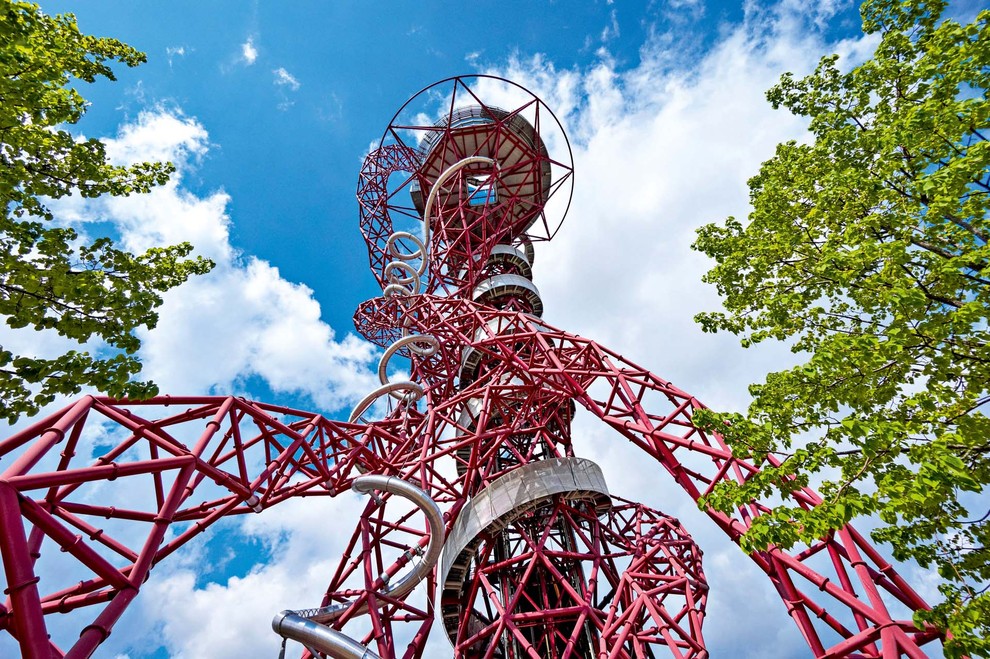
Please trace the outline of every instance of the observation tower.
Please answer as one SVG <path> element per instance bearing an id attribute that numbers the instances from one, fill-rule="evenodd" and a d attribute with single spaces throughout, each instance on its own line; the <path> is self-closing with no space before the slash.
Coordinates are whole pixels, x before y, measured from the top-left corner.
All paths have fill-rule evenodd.
<path id="1" fill-rule="evenodd" d="M 0 614 L 0 627 L 15 637 L 24 657 L 88 657 L 94 653 L 157 564 L 224 516 L 256 513 L 296 496 L 331 497 L 351 487 L 370 496 L 320 603 L 276 614 L 271 627 L 306 656 L 366 659 L 424 656 L 428 638 L 445 638 L 457 659 L 708 658 L 702 629 L 708 593 L 700 550 L 677 519 L 614 494 L 598 465 L 574 453 L 571 423 L 578 408 L 615 430 L 615 441 L 629 440 L 696 501 L 723 480 L 743 482 L 761 467 L 736 458 L 718 435 L 704 432 L 691 422 L 699 400 L 597 343 L 555 327 L 543 318 L 543 300 L 533 276 L 537 246 L 555 235 L 568 209 L 574 182 L 571 151 L 561 124 L 539 98 L 512 82 L 483 75 L 447 79 L 421 91 L 400 108 L 360 170 L 358 189 L 360 224 L 383 295 L 360 305 L 354 319 L 360 333 L 385 350 L 379 367 L 380 387 L 368 393 L 343 423 L 308 412 L 229 397 L 162 397 L 137 403 L 90 396 L 0 442 L 0 550 L 8 595 Z M 910 613 L 928 605 L 862 535 L 849 526 L 812 544 L 789 551 L 774 547 L 749 556 L 772 582 L 814 657 L 926 657 L 925 645 L 940 640 L 936 630 L 915 628 Z M 732 515 L 706 509 L 712 521 L 735 542 L 768 507 L 755 500 Z M 78 620 L 78 636 L 49 637 L 55 613 Z M 817 493 L 801 487 L 792 496 L 804 508 L 820 503 Z M 325 519 L 330 502 L 313 501 L 314 520 Z"/>

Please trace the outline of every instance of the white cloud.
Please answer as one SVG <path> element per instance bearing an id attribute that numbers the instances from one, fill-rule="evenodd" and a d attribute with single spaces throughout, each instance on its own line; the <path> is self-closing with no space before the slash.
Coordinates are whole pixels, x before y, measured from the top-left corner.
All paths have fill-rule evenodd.
<path id="1" fill-rule="evenodd" d="M 274 80 L 274 84 L 279 90 L 278 94 L 280 98 L 277 108 L 282 111 L 288 110 L 295 102 L 289 97 L 289 93 L 298 91 L 302 84 L 290 73 L 283 66 L 273 70 Z"/>
<path id="2" fill-rule="evenodd" d="M 182 170 L 191 165 L 208 151 L 209 145 L 207 132 L 198 122 L 185 118 L 181 112 L 160 107 L 154 110 L 143 112 L 135 123 L 122 125 L 116 138 L 104 141 L 107 146 L 107 155 L 113 161 L 120 163 L 129 163 L 147 160 L 153 161 L 170 160 L 179 168 L 174 184 L 182 175 Z"/>
<path id="3" fill-rule="evenodd" d="M 602 31 L 600 36 L 600 40 L 602 43 L 606 43 L 620 36 L 620 28 L 617 15 L 617 10 L 613 8 L 610 12 L 609 23 Z"/>
<path id="4" fill-rule="evenodd" d="M 274 83 L 279 86 L 287 87 L 293 91 L 297 91 L 301 86 L 298 80 L 283 67 L 273 70 L 274 79 Z"/>
<path id="5" fill-rule="evenodd" d="M 167 391 L 237 391 L 252 374 L 262 377 L 274 391 L 304 393 L 322 409 L 335 411 L 376 386 L 367 367 L 374 354 L 373 346 L 350 335 L 337 342 L 333 329 L 320 320 L 320 308 L 308 287 L 283 280 L 277 268 L 252 257 L 236 263 L 220 263 L 214 273 L 192 282 L 166 299 L 158 329 L 142 333 L 145 373 Z M 190 364 L 209 364 L 208 368 L 189 368 Z"/>
<path id="6" fill-rule="evenodd" d="M 843 0 L 818 0 L 818 2 L 810 4 L 797 0 L 788 0 L 788 7 L 795 11 L 799 11 L 804 8 L 811 13 L 812 19 L 816 27 L 822 30 L 826 29 L 830 20 L 835 17 L 837 13 L 849 4 Z"/>
<path id="7" fill-rule="evenodd" d="M 319 305 L 306 285 L 286 281 L 270 263 L 242 254 L 229 243 L 228 195 L 221 190 L 199 197 L 183 187 L 183 176 L 210 148 L 206 131 L 197 121 L 162 109 L 142 113 L 135 122 L 123 127 L 116 138 L 107 141 L 108 154 L 116 161 L 171 160 L 178 170 L 168 183 L 147 194 L 120 198 L 104 198 L 88 204 L 90 212 L 115 223 L 121 234 L 121 245 L 135 252 L 157 245 L 192 242 L 196 253 L 214 260 L 215 270 L 165 294 L 157 328 L 140 331 L 144 376 L 153 379 L 163 391 L 175 393 L 228 393 L 242 388 L 245 379 L 261 376 L 274 391 L 303 394 L 324 410 L 333 411 L 365 394 L 375 384 L 368 367 L 374 353 L 373 347 L 350 334 L 338 340 L 333 329 L 321 320 Z"/>
<path id="8" fill-rule="evenodd" d="M 168 656 L 178 659 L 196 659 L 208 655 L 214 659 L 238 659 L 242 657 L 277 656 L 281 639 L 271 630 L 270 621 L 280 610 L 311 608 L 319 605 L 325 588 L 368 499 L 349 493 L 335 498 L 303 499 L 291 500 L 260 515 L 248 518 L 242 528 L 246 536 L 262 540 L 267 548 L 268 560 L 252 569 L 242 577 L 232 577 L 224 582 L 197 586 L 196 565 L 190 565 L 155 576 L 146 587 L 139 604 L 146 618 L 162 620 L 162 638 L 154 639 L 168 646 Z M 314 523 L 315 515 L 334 518 L 334 524 Z M 297 654 L 300 646 L 293 647 Z"/>
<path id="9" fill-rule="evenodd" d="M 254 44 L 254 37 L 248 37 L 246 41 L 241 46 L 241 60 L 248 66 L 253 65 L 257 59 L 258 53 L 256 46 Z"/>
<path id="10" fill-rule="evenodd" d="M 705 3 L 701 0 L 664 0 L 662 14 L 667 20 L 674 24 L 683 24 L 688 21 L 696 20 L 705 15 Z"/>
<path id="11" fill-rule="evenodd" d="M 166 53 L 169 66 L 171 67 L 175 58 L 178 57 L 184 57 L 186 53 L 185 47 L 180 45 L 181 46 L 174 46 L 166 47 Z"/>
<path id="12" fill-rule="evenodd" d="M 700 311 L 719 309 L 716 291 L 699 280 L 711 264 L 690 248 L 699 225 L 749 213 L 747 181 L 782 140 L 805 137 L 805 122 L 769 106 L 764 94 L 784 70 L 810 71 L 820 55 L 836 49 L 837 44 L 824 44 L 799 16 L 766 12 L 729 32 L 690 68 L 673 67 L 668 51 L 644 50 L 641 66 L 621 72 L 607 54 L 586 71 L 558 70 L 541 56 L 513 60 L 496 72 L 536 91 L 564 122 L 573 149 L 576 171 L 574 198 L 568 218 L 555 240 L 537 246 L 535 279 L 543 295 L 548 322 L 593 337 L 721 407 L 742 408 L 748 400 L 746 385 L 790 357 L 785 347 L 768 345 L 744 351 L 732 335 L 705 335 L 691 318 Z M 866 48 L 859 41 L 837 46 L 859 58 Z M 588 314 L 585 300 L 596 299 L 599 312 Z M 682 46 L 675 37 L 667 47 L 676 50 Z"/>

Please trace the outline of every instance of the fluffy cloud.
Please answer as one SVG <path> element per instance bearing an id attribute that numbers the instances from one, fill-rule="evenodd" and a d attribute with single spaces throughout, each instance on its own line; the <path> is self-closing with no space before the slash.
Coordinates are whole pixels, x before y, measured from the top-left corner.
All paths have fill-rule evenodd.
<path id="1" fill-rule="evenodd" d="M 254 44 L 253 37 L 249 37 L 241 46 L 241 60 L 248 66 L 253 65 L 257 59 L 258 55 L 258 52 Z"/>
<path id="2" fill-rule="evenodd" d="M 214 271 L 166 294 L 157 328 L 140 332 L 145 373 L 166 392 L 236 392 L 249 377 L 261 377 L 274 391 L 304 395 L 322 408 L 332 412 L 375 386 L 368 369 L 374 349 L 351 334 L 338 341 L 334 330 L 320 319 L 320 307 L 307 286 L 284 280 L 272 264 L 240 253 L 229 242 L 228 196 L 222 191 L 199 197 L 183 188 L 183 175 L 209 148 L 207 132 L 197 121 L 161 109 L 141 114 L 137 121 L 124 127 L 116 138 L 108 141 L 108 154 L 119 161 L 171 160 L 178 169 L 170 182 L 146 195 L 98 200 L 96 214 L 119 227 L 122 245 L 135 252 L 157 245 L 188 241 L 195 245 L 197 253 L 216 261 Z"/>
<path id="3" fill-rule="evenodd" d="M 300 86 L 299 81 L 283 67 L 273 70 L 274 82 L 277 86 L 287 87 L 293 91 L 299 90 Z"/>
<path id="4" fill-rule="evenodd" d="M 295 499 L 247 520 L 243 526 L 245 536 L 261 541 L 269 561 L 258 564 L 243 576 L 229 578 L 223 582 L 197 586 L 200 580 L 196 565 L 189 564 L 167 571 L 150 581 L 139 604 L 145 620 L 161 620 L 161 638 L 168 650 L 168 656 L 178 659 L 194 659 L 207 656 L 218 659 L 264 656 L 277 656 L 280 639 L 271 631 L 270 620 L 280 610 L 307 608 L 318 606 L 323 593 L 367 500 L 351 493 L 332 499 Z M 339 524 L 314 523 L 314 508 L 325 520 L 332 509 L 334 519 L 347 520 Z"/>
<path id="5" fill-rule="evenodd" d="M 174 393 L 225 393 L 240 391 L 248 379 L 260 376 L 273 391 L 303 396 L 330 413 L 357 399 L 377 384 L 369 369 L 375 349 L 350 333 L 339 340 L 334 329 L 320 319 L 320 306 L 307 286 L 282 279 L 277 267 L 237 250 L 230 242 L 227 208 L 230 198 L 222 189 L 199 197 L 183 187 L 183 178 L 209 150 L 208 132 L 195 120 L 161 108 L 141 113 L 133 123 L 122 126 L 115 138 L 105 140 L 108 154 L 116 163 L 168 159 L 178 168 L 168 183 L 145 195 L 87 200 L 72 196 L 57 206 L 61 220 L 86 232 L 91 222 L 110 223 L 124 248 L 138 253 L 154 246 L 188 241 L 196 247 L 194 253 L 214 260 L 215 270 L 165 294 L 157 328 L 138 331 L 143 344 L 139 354 L 144 364 L 143 376 L 154 380 L 162 390 Z M 68 342 L 55 336 L 19 333 L 4 328 L 5 341 L 13 347 L 25 343 L 23 350 L 52 355 L 69 348 Z"/>

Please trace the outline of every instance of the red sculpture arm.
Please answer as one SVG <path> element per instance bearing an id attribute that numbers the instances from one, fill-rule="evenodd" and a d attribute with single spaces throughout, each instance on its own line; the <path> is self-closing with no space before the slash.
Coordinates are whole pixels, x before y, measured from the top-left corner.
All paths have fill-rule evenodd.
<path id="1" fill-rule="evenodd" d="M 0 611 L 0 626 L 17 638 L 24 657 L 88 657 L 102 642 L 148 576 L 152 567 L 224 516 L 262 510 L 295 496 L 333 496 L 347 489 L 355 475 L 381 467 L 374 449 L 394 442 L 395 423 L 383 422 L 369 426 L 334 422 L 316 414 L 229 397 L 162 397 L 140 402 L 119 402 L 88 396 L 0 442 L 0 550 L 9 594 Z M 65 652 L 49 641 L 45 617 L 86 607 L 96 609 L 95 618 L 82 629 L 79 639 Z M 51 563 L 37 564 L 61 553 L 74 560 L 70 583 L 55 585 Z M 90 576 L 79 581 L 81 570 Z"/>
<path id="2" fill-rule="evenodd" d="M 433 378 L 446 399 L 434 413 L 465 403 L 474 393 L 470 388 L 455 395 L 441 381 L 442 373 L 456 373 L 463 358 L 461 346 L 469 342 L 486 356 L 488 382 L 516 380 L 543 392 L 556 391 L 562 400 L 572 399 L 655 459 L 696 502 L 723 480 L 742 482 L 759 471 L 759 466 L 735 457 L 718 434 L 706 433 L 694 425 L 693 412 L 704 407 L 697 399 L 654 374 L 590 340 L 558 330 L 527 314 L 496 310 L 467 301 L 423 295 L 399 308 L 382 299 L 370 301 L 359 310 L 356 320 L 374 340 L 377 329 L 408 319 L 437 338 L 443 347 L 434 364 L 421 365 L 423 379 Z M 940 637 L 934 629 L 919 631 L 904 613 L 929 607 L 864 536 L 850 525 L 806 547 L 787 551 L 776 546 L 750 556 L 767 574 L 816 657 L 879 656 L 926 656 L 919 647 Z M 768 507 L 755 500 L 731 516 L 708 507 L 703 510 L 735 542 Z M 821 498 L 807 486 L 792 493 L 799 506 L 817 506 Z M 498 326 L 499 334 L 483 329 Z"/>

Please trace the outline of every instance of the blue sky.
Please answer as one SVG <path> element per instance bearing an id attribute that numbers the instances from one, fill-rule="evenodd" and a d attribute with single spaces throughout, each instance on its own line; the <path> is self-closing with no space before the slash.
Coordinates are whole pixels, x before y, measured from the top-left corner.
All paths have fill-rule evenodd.
<path id="1" fill-rule="evenodd" d="M 670 0 L 663 2 L 298 2 L 92 1 L 41 3 L 50 12 L 73 11 L 83 32 L 118 38 L 148 53 L 148 64 L 82 90 L 93 105 L 77 130 L 111 140 L 111 154 L 122 159 L 167 158 L 179 167 L 173 182 L 147 198 L 64 205 L 64 217 L 110 230 L 132 249 L 187 239 L 219 263 L 215 272 L 168 295 L 158 329 L 143 333 L 145 372 L 171 394 L 236 393 L 346 417 L 350 406 L 372 387 L 376 350 L 353 335 L 351 316 L 359 303 L 378 294 L 358 227 L 354 193 L 360 162 L 400 105 L 420 88 L 454 74 L 490 72 L 514 79 L 537 93 L 561 117 L 575 150 L 575 203 L 557 239 L 538 248 L 534 277 L 546 303 L 547 322 L 599 340 L 719 408 L 743 409 L 748 384 L 795 359 L 783 346 L 742 350 L 733 337 L 703 335 L 690 318 L 719 304 L 714 291 L 699 282 L 709 264 L 689 249 L 697 225 L 747 213 L 746 181 L 782 139 L 806 139 L 803 122 L 768 106 L 763 93 L 784 71 L 809 72 L 821 55 L 839 51 L 849 63 L 867 58 L 874 41 L 859 34 L 856 4 L 835 0 L 753 3 Z M 331 524 L 314 524 L 312 501 L 293 502 L 250 520 L 234 522 L 156 571 L 142 598 L 109 639 L 105 656 L 243 657 L 278 653 L 268 622 L 280 608 L 312 606 L 326 583 L 328 570 L 358 516 L 358 499 L 335 499 Z M 653 465 L 589 418 L 577 417 L 577 453 L 600 462 L 616 495 L 644 501 L 682 519 L 704 550 L 711 591 L 706 634 L 713 657 L 803 657 L 805 647 L 768 582 Z M 2 330 L 6 344 L 43 353 L 65 348 L 56 336 L 40 340 Z M 904 571 L 927 593 L 935 586 L 931 576 L 910 565 Z M 442 638 L 428 656 L 450 656 Z M 953 9 L 965 15 L 979 5 L 959 2 Z M 208 573 L 195 568 L 200 558 L 212 566 Z"/>
<path id="2" fill-rule="evenodd" d="M 208 130 L 212 149 L 185 185 L 197 193 L 222 188 L 231 196 L 232 242 L 246 252 L 275 263 L 286 278 L 312 287 L 333 327 L 346 325 L 348 305 L 335 300 L 361 300 L 374 294 L 374 281 L 356 272 L 364 267 L 364 253 L 356 227 L 353 194 L 358 166 L 371 141 L 379 137 L 398 106 L 419 89 L 446 76 L 475 71 L 539 53 L 561 70 L 591 66 L 604 46 L 620 71 L 638 65 L 642 48 L 668 25 L 697 34 L 696 50 L 717 36 L 721 22 L 741 18 L 741 4 L 729 3 L 699 11 L 689 5 L 677 10 L 655 3 L 626 8 L 603 2 L 493 3 L 471 10 L 439 2 L 362 3 L 180 2 L 167 4 L 98 2 L 51 4 L 51 10 L 74 10 L 84 31 L 117 37 L 149 53 L 148 65 L 119 72 L 119 83 L 100 84 L 87 93 L 94 105 L 80 128 L 96 134 L 112 134 L 120 123 L 157 104 L 196 119 Z"/>

